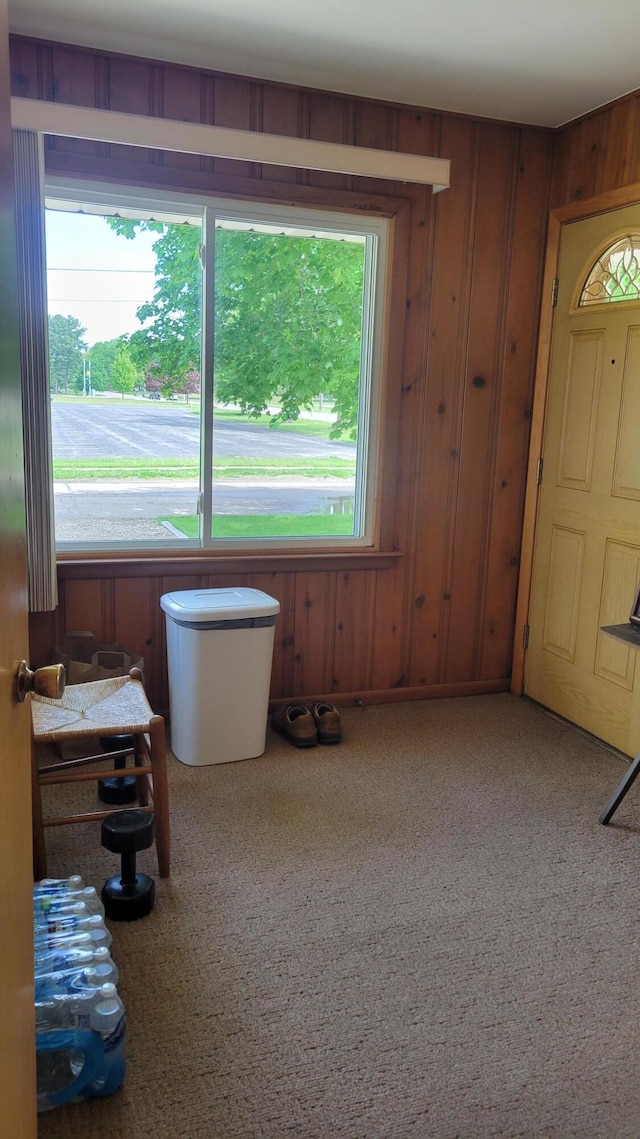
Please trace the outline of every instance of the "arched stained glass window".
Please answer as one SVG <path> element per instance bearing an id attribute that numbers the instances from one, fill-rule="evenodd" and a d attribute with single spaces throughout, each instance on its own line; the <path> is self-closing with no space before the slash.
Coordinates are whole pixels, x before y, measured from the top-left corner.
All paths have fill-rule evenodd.
<path id="1" fill-rule="evenodd" d="M 628 300 L 640 300 L 640 233 L 633 233 L 620 238 L 605 250 L 592 268 L 583 287 L 579 301 L 579 307 Z"/>

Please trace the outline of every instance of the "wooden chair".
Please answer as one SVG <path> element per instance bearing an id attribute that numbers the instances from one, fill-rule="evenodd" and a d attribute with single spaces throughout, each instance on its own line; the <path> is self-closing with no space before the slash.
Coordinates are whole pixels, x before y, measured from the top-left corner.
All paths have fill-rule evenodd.
<path id="1" fill-rule="evenodd" d="M 139 669 L 133 668 L 128 676 L 69 686 L 59 700 L 32 694 L 31 701 L 33 735 L 32 762 L 33 835 L 34 878 L 38 880 L 47 876 L 47 860 L 44 833 L 46 827 L 105 819 L 113 810 L 96 810 L 64 816 L 43 817 L 41 789 L 50 785 L 92 781 L 121 775 L 136 777 L 138 807 L 155 815 L 156 848 L 160 877 L 170 877 L 170 833 L 165 728 L 163 718 L 154 714 L 146 698 Z M 64 758 L 69 745 L 89 744 L 94 737 L 129 735 L 133 737 L 134 766 L 114 770 L 113 760 L 132 751 L 101 753 L 72 758 Z M 54 745 L 54 762 L 42 764 L 39 754 L 44 750 L 42 745 Z M 87 768 L 100 761 L 109 762 L 109 767 Z"/>

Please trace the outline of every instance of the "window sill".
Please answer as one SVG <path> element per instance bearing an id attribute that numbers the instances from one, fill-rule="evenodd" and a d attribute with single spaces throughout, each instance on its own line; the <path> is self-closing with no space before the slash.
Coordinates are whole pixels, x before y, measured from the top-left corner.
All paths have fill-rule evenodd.
<path id="1" fill-rule="evenodd" d="M 213 556 L 207 551 L 194 551 L 188 555 L 167 556 L 165 551 L 156 555 L 133 553 L 122 553 L 91 555 L 59 554 L 56 562 L 59 580 L 103 578 L 108 577 L 156 577 L 163 576 L 243 573 L 339 572 L 344 571 L 390 569 L 403 555 L 398 551 L 365 551 L 351 550 L 317 553 L 283 552 L 259 554 L 229 554 Z"/>

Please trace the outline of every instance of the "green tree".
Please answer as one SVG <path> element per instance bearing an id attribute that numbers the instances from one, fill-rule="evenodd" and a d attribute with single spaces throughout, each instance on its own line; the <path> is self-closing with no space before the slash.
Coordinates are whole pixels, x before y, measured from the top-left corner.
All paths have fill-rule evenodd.
<path id="1" fill-rule="evenodd" d="M 238 404 L 249 414 L 262 415 L 276 399 L 282 407 L 272 418 L 273 425 L 297 418 L 302 408 L 311 408 L 319 392 L 332 400 L 337 419 L 333 435 L 355 430 L 357 419 L 364 264 L 364 247 L 361 242 L 220 228 L 216 229 L 215 362 L 216 399 Z M 156 279 L 153 300 L 138 309 L 137 315 L 147 326 L 132 334 L 129 344 L 138 368 L 163 376 L 163 389 L 179 391 L 182 378 L 200 367 L 201 305 L 200 231 L 198 227 L 109 218 L 110 227 L 130 240 L 141 230 L 155 231 Z"/>
<path id="2" fill-rule="evenodd" d="M 111 370 L 110 386 L 112 390 L 120 392 L 124 400 L 125 394 L 133 393 L 138 377 L 138 372 L 131 358 L 128 346 L 121 344 L 115 353 Z"/>
<path id="3" fill-rule="evenodd" d="M 195 226 L 113 218 L 107 218 L 110 229 L 132 241 L 139 230 L 158 233 L 158 239 L 153 246 L 156 259 L 154 297 L 152 301 L 139 307 L 136 314 L 139 320 L 148 324 L 131 335 L 129 341 L 132 359 L 141 371 L 148 371 L 153 366 L 169 383 L 200 367 L 201 305 L 200 226 Z"/>
<path id="4" fill-rule="evenodd" d="M 91 366 L 91 388 L 95 391 L 107 391 L 112 387 L 111 372 L 116 354 L 124 342 L 120 339 L 95 343 L 89 351 L 88 356 Z"/>
<path id="5" fill-rule="evenodd" d="M 86 347 L 85 337 L 86 331 L 75 316 L 49 315 L 49 347 L 50 389 L 56 393 L 67 393 L 82 376 L 82 354 Z"/>
<path id="6" fill-rule="evenodd" d="M 334 435 L 356 427 L 358 401 L 364 258 L 362 243 L 222 229 L 216 232 L 216 393 L 221 402 L 237 402 L 245 412 L 260 414 L 277 398 L 282 411 L 273 417 L 275 423 L 297 419 L 302 407 L 311 408 L 319 392 L 332 397 L 337 418 Z"/>

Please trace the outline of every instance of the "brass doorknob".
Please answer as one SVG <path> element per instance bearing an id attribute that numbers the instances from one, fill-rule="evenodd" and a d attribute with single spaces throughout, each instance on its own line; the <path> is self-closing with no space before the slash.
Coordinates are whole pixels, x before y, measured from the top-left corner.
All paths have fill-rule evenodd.
<path id="1" fill-rule="evenodd" d="M 23 660 L 17 666 L 15 675 L 17 700 L 22 702 L 30 691 L 42 696 L 54 699 L 60 699 L 64 693 L 66 681 L 65 667 L 61 664 L 45 666 L 32 671 L 29 667 L 27 662 Z"/>

